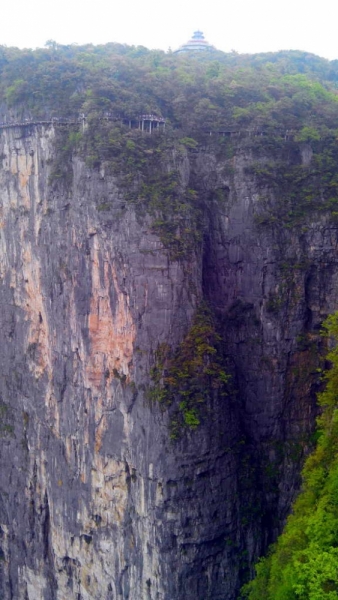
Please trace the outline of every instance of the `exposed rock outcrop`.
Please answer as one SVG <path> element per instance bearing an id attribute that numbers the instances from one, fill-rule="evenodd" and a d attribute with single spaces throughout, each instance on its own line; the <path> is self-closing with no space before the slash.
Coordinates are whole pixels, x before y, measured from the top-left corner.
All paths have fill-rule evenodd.
<path id="1" fill-rule="evenodd" d="M 172 261 L 150 225 L 150 217 L 139 217 L 112 175 L 88 169 L 79 158 L 72 159 L 72 185 L 50 185 L 49 178 L 53 156 L 53 127 L 15 128 L 1 133 L 0 208 L 0 300 L 1 304 L 0 351 L 0 596 L 6 600 L 85 600 L 94 599 L 231 600 L 236 597 L 241 578 L 281 527 L 299 484 L 299 468 L 314 425 L 319 333 L 321 319 L 338 306 L 337 225 L 325 215 L 308 220 L 306 230 L 262 227 L 256 221 L 262 207 L 255 179 L 245 170 L 251 158 L 242 151 L 232 161 L 231 171 L 210 149 L 182 157 L 182 180 L 188 188 L 191 182 L 205 200 L 203 241 L 186 261 Z M 226 398 L 216 395 L 206 408 L 202 425 L 173 442 L 169 437 L 169 414 L 146 399 L 157 346 L 164 342 L 176 347 L 182 340 L 202 299 L 213 306 L 232 377 L 232 390 Z M 99 208 L 101 198 L 109 199 L 109 207 Z"/>

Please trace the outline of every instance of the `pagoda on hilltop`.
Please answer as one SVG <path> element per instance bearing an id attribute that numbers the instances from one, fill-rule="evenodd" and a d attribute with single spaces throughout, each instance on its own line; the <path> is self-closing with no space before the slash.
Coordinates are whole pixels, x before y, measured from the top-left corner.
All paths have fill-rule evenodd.
<path id="1" fill-rule="evenodd" d="M 186 43 L 180 46 L 175 52 L 176 53 L 189 52 L 193 51 L 197 51 L 214 50 L 214 47 L 206 40 L 205 40 L 203 32 L 198 30 L 194 32 L 192 38 Z"/>

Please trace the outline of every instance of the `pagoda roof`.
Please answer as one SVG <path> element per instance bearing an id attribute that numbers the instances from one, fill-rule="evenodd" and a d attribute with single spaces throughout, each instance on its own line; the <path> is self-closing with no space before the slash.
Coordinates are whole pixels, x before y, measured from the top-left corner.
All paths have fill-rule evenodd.
<path id="1" fill-rule="evenodd" d="M 186 52 L 193 51 L 210 50 L 215 48 L 206 40 L 205 40 L 203 32 L 197 29 L 193 34 L 191 39 L 186 43 L 180 46 L 175 52 L 176 53 Z"/>

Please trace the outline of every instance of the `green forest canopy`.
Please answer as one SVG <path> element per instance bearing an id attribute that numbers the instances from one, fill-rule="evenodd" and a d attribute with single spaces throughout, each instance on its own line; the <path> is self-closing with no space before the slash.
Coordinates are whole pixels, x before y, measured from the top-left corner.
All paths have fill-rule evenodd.
<path id="1" fill-rule="evenodd" d="M 173 127 L 191 131 L 206 128 L 218 129 L 223 127 L 240 128 L 289 129 L 306 127 L 316 131 L 338 129 L 338 61 L 329 61 L 308 53 L 293 51 L 252 55 L 240 55 L 236 53 L 206 52 L 180 55 L 149 50 L 143 47 L 130 47 L 113 43 L 105 45 L 63 46 L 51 41 L 43 49 L 29 50 L 0 47 L 0 100 L 23 114 L 35 117 L 77 117 L 81 111 L 88 115 L 106 112 L 132 118 L 142 113 L 154 113 L 166 118 Z"/>

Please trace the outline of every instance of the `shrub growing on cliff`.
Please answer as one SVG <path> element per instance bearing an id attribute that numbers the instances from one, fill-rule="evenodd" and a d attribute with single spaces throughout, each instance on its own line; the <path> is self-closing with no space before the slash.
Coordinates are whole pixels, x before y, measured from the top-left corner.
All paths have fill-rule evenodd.
<path id="1" fill-rule="evenodd" d="M 178 348 L 174 351 L 166 344 L 161 344 L 157 350 L 155 357 L 155 364 L 151 371 L 151 376 L 153 384 L 149 391 L 150 399 L 161 403 L 165 409 L 175 405 L 175 413 L 171 423 L 171 438 L 177 438 L 183 428 L 196 429 L 200 424 L 206 401 L 216 392 L 226 396 L 229 376 L 226 372 L 220 346 L 221 338 L 217 333 L 213 316 L 207 305 L 203 303 L 196 312 L 190 329 Z"/>
<path id="2" fill-rule="evenodd" d="M 303 471 L 303 488 L 296 501 L 284 531 L 267 557 L 261 560 L 256 567 L 257 574 L 256 579 L 243 588 L 242 597 L 251 600 L 332 600 L 338 598 L 338 312 L 327 319 L 324 325 L 325 332 L 335 344 L 327 356 L 332 368 L 325 373 L 326 389 L 319 396 L 319 401 L 324 410 L 318 421 L 318 441 L 316 449 L 306 462 Z"/>

